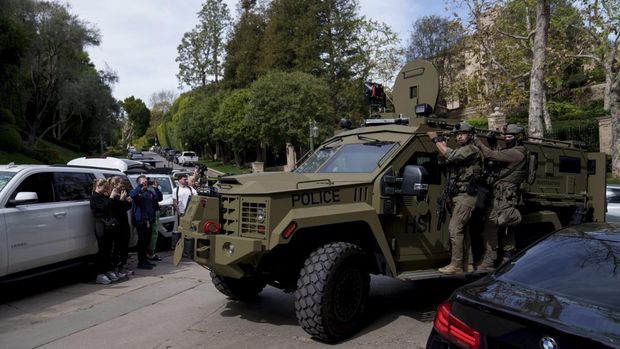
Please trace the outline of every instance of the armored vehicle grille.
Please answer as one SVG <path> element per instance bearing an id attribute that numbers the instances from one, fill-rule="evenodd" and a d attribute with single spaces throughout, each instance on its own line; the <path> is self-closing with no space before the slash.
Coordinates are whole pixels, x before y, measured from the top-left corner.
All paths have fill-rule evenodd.
<path id="1" fill-rule="evenodd" d="M 266 230 L 266 203 L 248 202 L 242 202 L 241 213 L 241 234 L 257 234 L 264 235 Z M 258 218 L 261 214 L 263 216 L 261 223 Z"/>
<path id="2" fill-rule="evenodd" d="M 234 234 L 238 233 L 239 211 L 239 204 L 240 202 L 239 197 L 235 196 L 222 195 L 221 198 L 222 212 L 222 216 L 221 229 L 223 234 Z"/>

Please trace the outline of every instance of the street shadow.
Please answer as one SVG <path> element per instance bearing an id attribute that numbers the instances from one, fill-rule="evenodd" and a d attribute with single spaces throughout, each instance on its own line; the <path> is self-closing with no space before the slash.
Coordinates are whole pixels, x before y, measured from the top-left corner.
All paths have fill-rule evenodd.
<path id="1" fill-rule="evenodd" d="M 371 280 L 371 286 L 365 319 L 362 327 L 358 333 L 351 338 L 355 338 L 389 325 L 399 317 L 406 316 L 422 322 L 432 322 L 438 305 L 447 299 L 455 289 L 473 281 L 472 279 L 447 278 L 435 280 L 409 281 L 379 276 L 373 276 Z M 252 302 L 244 302 L 229 300 L 221 312 L 223 317 L 236 317 L 258 323 L 267 323 L 275 325 L 298 325 L 295 312 L 293 295 L 272 287 L 268 287 Z"/>
<path id="2" fill-rule="evenodd" d="M 35 296 L 56 290 L 78 283 L 87 283 L 94 280 L 95 274 L 91 265 L 82 265 L 70 268 L 52 272 L 46 274 L 34 276 L 25 279 L 17 280 L 8 280 L 0 282 L 0 304 L 11 302 Z"/>
<path id="3" fill-rule="evenodd" d="M 447 278 L 413 281 L 409 281 L 380 276 L 372 279 L 367 309 L 364 322 L 359 332 L 350 339 L 359 337 L 389 325 L 399 317 L 405 316 L 424 323 L 433 322 L 437 307 L 450 296 L 455 289 L 476 280 L 477 279 L 453 278 Z"/>
<path id="4" fill-rule="evenodd" d="M 297 321 L 294 308 L 294 296 L 278 289 L 268 286 L 262 291 L 254 301 L 248 302 L 237 301 L 229 299 L 221 313 L 222 317 L 238 317 L 242 319 L 258 323 L 267 323 L 280 326 L 283 325 L 297 325 Z"/>

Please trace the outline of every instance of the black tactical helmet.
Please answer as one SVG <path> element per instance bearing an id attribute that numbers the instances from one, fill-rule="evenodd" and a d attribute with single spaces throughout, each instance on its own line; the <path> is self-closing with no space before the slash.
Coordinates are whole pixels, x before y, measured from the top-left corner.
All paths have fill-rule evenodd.
<path id="1" fill-rule="evenodd" d="M 453 126 L 452 134 L 453 133 L 464 132 L 473 133 L 475 132 L 475 128 L 473 126 L 466 122 L 461 122 Z"/>

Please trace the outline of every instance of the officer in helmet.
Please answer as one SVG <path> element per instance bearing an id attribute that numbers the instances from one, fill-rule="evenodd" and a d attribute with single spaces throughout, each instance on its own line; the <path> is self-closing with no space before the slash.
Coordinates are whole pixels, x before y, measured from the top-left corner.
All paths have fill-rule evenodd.
<path id="1" fill-rule="evenodd" d="M 490 271 L 495 267 L 498 246 L 497 237 L 498 228 L 502 228 L 501 236 L 505 259 L 509 258 L 515 253 L 515 246 L 514 231 L 509 228 L 521 222 L 521 215 L 516 207 L 519 201 L 521 184 L 527 177 L 527 150 L 523 144 L 526 137 L 524 128 L 516 124 L 510 124 L 504 129 L 505 149 L 493 150 L 486 146 L 479 138 L 473 142 L 481 151 L 485 159 L 492 162 L 491 170 L 488 181 L 493 190 L 493 199 L 483 233 L 483 240 L 485 244 L 485 255 L 477 270 Z"/>
<path id="2" fill-rule="evenodd" d="M 453 209 L 448 229 L 450 234 L 451 250 L 451 263 L 437 270 L 443 273 L 450 274 L 474 271 L 469 234 L 466 235 L 468 224 L 476 207 L 477 189 L 471 184 L 478 181 L 482 173 L 482 158 L 479 150 L 473 143 L 475 136 L 475 128 L 464 121 L 455 125 L 452 131 L 460 148 L 452 149 L 447 146 L 445 139 L 437 137 L 437 132 L 427 132 L 427 134 L 435 144 L 440 154 L 445 157 L 445 163 L 450 169 L 450 191 L 452 195 Z"/>

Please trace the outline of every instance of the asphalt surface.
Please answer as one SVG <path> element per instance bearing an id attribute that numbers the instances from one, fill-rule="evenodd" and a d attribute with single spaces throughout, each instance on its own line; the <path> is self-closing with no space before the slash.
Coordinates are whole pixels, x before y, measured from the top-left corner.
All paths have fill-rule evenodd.
<path id="1" fill-rule="evenodd" d="M 366 325 L 357 335 L 336 345 L 329 345 L 315 341 L 299 327 L 295 316 L 293 296 L 268 286 L 253 303 L 244 303 L 230 300 L 214 288 L 207 270 L 188 259 L 183 259 L 178 267 L 172 266 L 172 251 L 160 253 L 163 259 L 153 270 L 138 270 L 127 280 L 105 285 L 95 284 L 93 276 L 82 270 L 68 271 L 19 283 L 0 286 L 0 348 L 218 348 L 423 348 L 431 329 L 435 308 L 457 287 L 464 283 L 459 280 L 437 280 L 413 282 L 381 277 L 372 278 Z M 136 256 L 129 261 L 130 267 L 135 265 Z"/>

